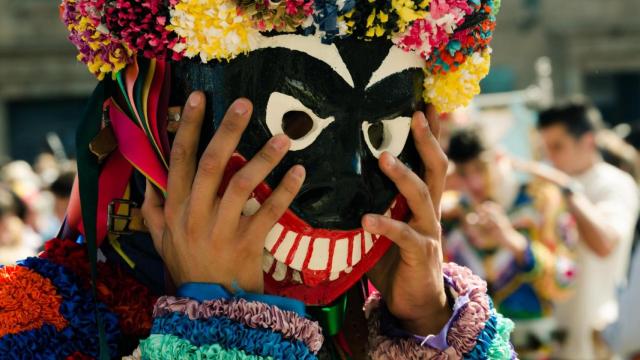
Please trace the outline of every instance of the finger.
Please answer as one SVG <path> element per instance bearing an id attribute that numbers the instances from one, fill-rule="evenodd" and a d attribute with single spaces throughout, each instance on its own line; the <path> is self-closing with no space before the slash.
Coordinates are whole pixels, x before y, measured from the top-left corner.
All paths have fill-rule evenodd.
<path id="1" fill-rule="evenodd" d="M 406 200 L 415 218 L 419 225 L 421 231 L 432 233 L 438 220 L 435 213 L 430 193 L 426 184 L 412 171 L 400 161 L 387 152 L 384 152 L 380 158 L 380 166 L 382 171 L 392 180 Z"/>
<path id="2" fill-rule="evenodd" d="M 236 226 L 244 206 L 253 191 L 277 165 L 284 156 L 288 150 L 290 145 L 290 140 L 284 133 L 273 137 L 267 143 L 249 162 L 232 177 L 226 190 L 220 202 L 220 207 L 225 210 L 220 213 L 220 220 L 232 228 Z"/>
<path id="3" fill-rule="evenodd" d="M 168 206 L 173 208 L 179 206 L 188 197 L 194 176 L 196 159 L 195 159 L 204 112 L 205 98 L 203 92 L 195 92 L 190 95 L 183 113 L 181 117 L 181 124 L 178 131 L 171 148 L 170 161 L 167 190 L 167 202 Z"/>
<path id="4" fill-rule="evenodd" d="M 217 192 L 224 175 L 225 169 L 230 158 L 236 149 L 241 137 L 249 122 L 252 111 L 252 105 L 250 101 L 246 99 L 237 99 L 230 107 L 227 111 L 219 127 L 199 160 L 197 172 L 193 184 L 193 193 L 198 195 L 191 198 L 190 210 L 194 216 L 199 217 L 205 214 L 210 214 L 213 208 L 216 198 Z"/>
<path id="5" fill-rule="evenodd" d="M 161 248 L 162 235 L 165 227 L 164 208 L 164 204 L 163 200 L 151 183 L 147 179 L 144 200 L 141 209 L 145 224 L 149 230 L 156 250 L 161 254 Z"/>
<path id="6" fill-rule="evenodd" d="M 424 180 L 428 185 L 434 209 L 438 219 L 440 218 L 440 203 L 444 186 L 446 174 L 448 166 L 448 161 L 430 125 L 439 132 L 439 125 L 434 116 L 429 123 L 422 112 L 416 112 L 413 117 L 411 126 L 415 144 L 418 152 L 423 162 L 425 169 Z"/>
<path id="7" fill-rule="evenodd" d="M 282 216 L 289 207 L 303 184 L 306 174 L 304 167 L 297 165 L 290 169 L 274 192 L 265 202 L 254 216 L 249 227 L 250 231 L 263 241 L 265 240 L 268 232 Z"/>
<path id="8" fill-rule="evenodd" d="M 379 215 L 375 214 L 368 214 L 363 217 L 362 224 L 364 230 L 373 234 L 384 236 L 395 243 L 401 250 L 401 252 L 418 253 L 418 250 L 422 247 L 421 236 L 415 230 L 406 223 Z"/>
<path id="9" fill-rule="evenodd" d="M 440 119 L 434 105 L 428 104 L 426 107 L 425 115 L 428 122 L 429 127 L 434 137 L 438 140 L 440 139 L 440 135 L 441 123 Z"/>

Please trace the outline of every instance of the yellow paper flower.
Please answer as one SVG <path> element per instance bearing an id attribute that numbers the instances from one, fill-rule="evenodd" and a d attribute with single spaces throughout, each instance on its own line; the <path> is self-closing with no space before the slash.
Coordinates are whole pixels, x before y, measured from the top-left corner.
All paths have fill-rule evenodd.
<path id="1" fill-rule="evenodd" d="M 171 11 L 171 23 L 167 28 L 179 35 L 181 41 L 173 46 L 173 50 L 190 58 L 198 56 L 204 63 L 213 60 L 230 60 L 240 54 L 248 52 L 255 48 L 259 35 L 258 30 L 252 27 L 252 23 L 248 16 L 240 11 L 232 0 L 181 0 Z"/>
<path id="2" fill-rule="evenodd" d="M 414 21 L 418 19 L 423 18 L 427 16 L 428 12 L 422 9 L 426 9 L 430 2 L 430 0 L 417 1 L 417 5 L 413 0 L 392 0 L 391 5 L 394 10 L 398 14 L 399 18 L 397 25 L 400 33 L 404 32 L 409 24 Z"/>
<path id="3" fill-rule="evenodd" d="M 439 113 L 450 112 L 460 107 L 467 106 L 473 98 L 475 96 L 480 93 L 480 81 L 488 74 L 490 66 L 490 48 L 481 53 L 476 52 L 465 61 L 457 70 L 444 74 L 439 73 L 434 75 L 426 72 L 424 98 L 426 103 L 433 104 Z"/>

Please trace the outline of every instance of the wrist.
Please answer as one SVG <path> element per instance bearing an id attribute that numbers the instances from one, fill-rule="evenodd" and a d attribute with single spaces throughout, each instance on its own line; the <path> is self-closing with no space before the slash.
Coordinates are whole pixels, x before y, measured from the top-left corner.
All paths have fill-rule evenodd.
<path id="1" fill-rule="evenodd" d="M 516 259 L 518 262 L 522 262 L 525 258 L 527 247 L 527 241 L 525 237 L 515 229 L 509 229 L 504 236 L 504 242 L 503 242 Z"/>
<path id="2" fill-rule="evenodd" d="M 583 192 L 584 188 L 580 183 L 574 180 L 571 180 L 565 184 L 560 187 L 562 193 L 565 197 L 567 199 L 571 199 L 574 195 L 579 194 Z"/>
<path id="3" fill-rule="evenodd" d="M 438 294 L 434 296 L 432 301 L 425 305 L 422 310 L 417 313 L 415 317 L 403 319 L 399 318 L 402 329 L 410 333 L 422 336 L 427 336 L 433 334 L 437 334 L 443 328 L 450 318 L 452 314 L 452 309 L 449 303 L 444 287 L 438 293 Z"/>

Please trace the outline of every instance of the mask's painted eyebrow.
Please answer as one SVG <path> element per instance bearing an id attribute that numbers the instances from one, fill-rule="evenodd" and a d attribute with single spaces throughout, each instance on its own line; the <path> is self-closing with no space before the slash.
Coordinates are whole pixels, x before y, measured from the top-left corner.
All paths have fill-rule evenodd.
<path id="1" fill-rule="evenodd" d="M 414 53 L 407 52 L 395 46 L 391 46 L 389 53 L 383 61 L 379 68 L 373 73 L 365 90 L 388 77 L 406 70 L 415 68 L 422 69 L 425 65 L 425 61 L 419 56 Z"/>
<path id="2" fill-rule="evenodd" d="M 270 37 L 262 37 L 259 41 L 257 49 L 266 48 L 283 48 L 302 52 L 327 64 L 338 74 L 343 78 L 348 85 L 355 87 L 352 77 L 346 65 L 340 55 L 337 48 L 333 45 L 321 44 L 317 37 L 288 34 L 289 35 L 281 35 Z"/>

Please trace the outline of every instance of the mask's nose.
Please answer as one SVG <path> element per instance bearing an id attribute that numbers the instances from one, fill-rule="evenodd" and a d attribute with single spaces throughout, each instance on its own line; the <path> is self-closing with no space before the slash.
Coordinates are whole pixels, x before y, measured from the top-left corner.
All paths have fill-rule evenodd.
<path id="1" fill-rule="evenodd" d="M 385 209 L 378 209 L 382 199 L 387 199 L 388 195 L 374 189 L 380 189 L 381 174 L 377 168 L 377 160 L 370 154 L 366 144 L 363 139 L 353 141 L 354 137 L 348 141 L 335 141 L 332 148 L 322 160 L 322 164 L 316 164 L 315 171 L 308 172 L 306 181 L 291 207 L 306 220 L 312 226 L 318 228 L 349 230 L 361 228 L 361 220 L 363 215 L 374 212 L 382 213 Z"/>
<path id="2" fill-rule="evenodd" d="M 322 228 L 347 230 L 361 228 L 361 219 L 364 214 L 372 212 L 374 204 L 373 196 L 360 176 L 344 176 L 334 182 L 310 184 L 303 187 L 297 197 L 294 205 L 304 213 L 305 217 L 312 226 Z"/>

